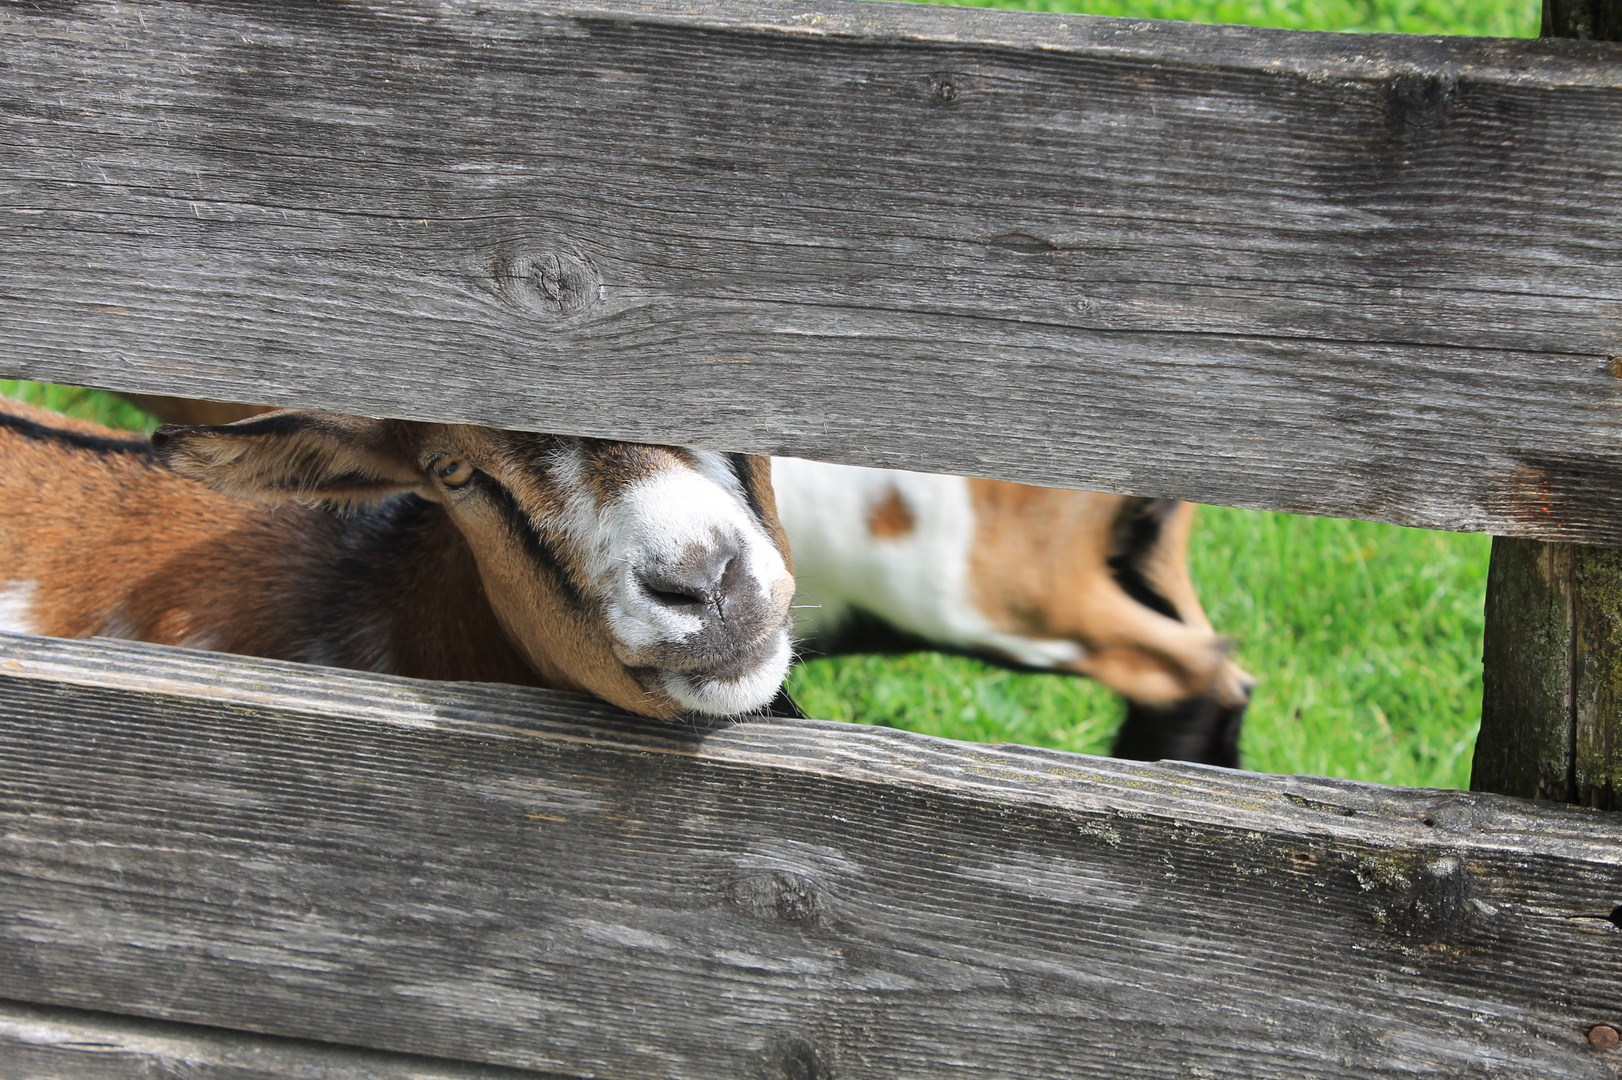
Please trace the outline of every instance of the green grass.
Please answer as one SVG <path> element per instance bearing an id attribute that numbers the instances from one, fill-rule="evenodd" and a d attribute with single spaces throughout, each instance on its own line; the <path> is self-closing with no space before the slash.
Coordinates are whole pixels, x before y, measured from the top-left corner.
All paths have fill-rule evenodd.
<path id="1" fill-rule="evenodd" d="M 156 428 L 157 421 L 120 398 L 98 391 L 81 388 L 15 380 L 0 380 L 0 395 L 26 401 L 66 415 L 113 427 L 150 432 Z"/>
<path id="2" fill-rule="evenodd" d="M 1190 559 L 1195 579 L 1215 623 L 1236 641 L 1240 660 L 1260 678 L 1243 745 L 1249 766 L 1262 771 L 1294 771 L 1420 786 L 1465 787 L 1480 709 L 1483 603 L 1490 538 L 1357 522 L 1209 508 Z"/>
<path id="3" fill-rule="evenodd" d="M 1265 26 L 1287 29 L 1508 37 L 1531 37 L 1537 35 L 1541 6 L 1536 0 L 1502 3 L 1495 0 L 943 0 L 948 3 L 1023 10 Z"/>
<path id="4" fill-rule="evenodd" d="M 1315 773 L 1404 785 L 1464 787 L 1479 713 L 1482 608 L 1489 539 L 1371 524 L 1209 508 L 1195 537 L 1192 560 L 1196 584 L 1216 626 L 1234 641 L 1238 658 L 1259 680 L 1242 747 L 1248 766 L 1262 771 Z M 812 715 L 895 726 L 965 740 L 1025 743 L 1093 753 L 1106 752 L 1122 708 L 1108 692 L 1085 680 L 1008 672 L 957 657 L 919 654 L 900 657 L 847 657 L 802 664 L 791 676 L 790 689 Z M 986 6 L 1304 29 L 1502 36 L 1535 36 L 1539 10 L 1536 0 L 1502 3 L 1485 0 L 999 0 Z M 94 392 L 2 382 L 0 390 L 104 423 L 150 429 L 150 420 L 128 406 Z"/>

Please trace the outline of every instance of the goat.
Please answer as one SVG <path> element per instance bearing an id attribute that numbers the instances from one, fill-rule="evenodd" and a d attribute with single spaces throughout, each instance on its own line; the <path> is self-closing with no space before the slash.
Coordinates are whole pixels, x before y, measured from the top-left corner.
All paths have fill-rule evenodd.
<path id="1" fill-rule="evenodd" d="M 773 458 L 771 475 L 781 517 L 795 555 L 798 587 L 796 633 L 805 652 L 827 654 L 931 648 L 970 653 L 1010 666 L 1091 676 L 1126 697 L 1129 711 L 1112 750 L 1117 756 L 1148 760 L 1171 758 L 1237 767 L 1240 726 L 1254 680 L 1232 662 L 1201 607 L 1188 574 L 1185 552 L 1194 508 L 1183 502 L 1029 486 L 998 481 L 826 464 L 794 458 Z"/>
<path id="2" fill-rule="evenodd" d="M 110 636 L 425 678 L 511 682 L 591 693 L 639 714 L 663 719 L 753 712 L 774 701 L 791 660 L 790 603 L 794 589 L 788 545 L 775 513 L 767 458 L 589 439 L 286 410 L 223 426 L 163 427 L 149 440 L 8 401 L 0 406 L 0 449 L 6 510 L 0 520 L 0 629 L 67 637 Z"/>
<path id="3" fill-rule="evenodd" d="M 1235 664 L 1205 615 L 1187 571 L 1187 544 L 1195 508 L 1183 502 L 1029 486 L 999 481 L 846 466 L 773 457 L 771 472 L 779 513 L 794 555 L 798 585 L 796 631 L 806 655 L 929 649 L 962 652 L 1014 667 L 1091 676 L 1125 697 L 1128 711 L 1111 751 L 1117 756 L 1141 760 L 1178 759 L 1237 768 L 1239 738 L 1254 679 Z M 166 420 L 226 420 L 263 411 L 262 407 L 131 395 L 136 404 Z"/>

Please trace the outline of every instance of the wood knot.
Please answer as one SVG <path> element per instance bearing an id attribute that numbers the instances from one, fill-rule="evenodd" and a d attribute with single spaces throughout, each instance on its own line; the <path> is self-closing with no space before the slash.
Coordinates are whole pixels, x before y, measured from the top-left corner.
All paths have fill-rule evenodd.
<path id="1" fill-rule="evenodd" d="M 943 107 L 953 105 L 962 95 L 961 77 L 949 72 L 935 72 L 926 77 L 926 97 L 930 104 Z"/>
<path id="2" fill-rule="evenodd" d="M 504 302 L 529 314 L 555 319 L 575 315 L 593 306 L 600 298 L 602 282 L 597 270 L 585 256 L 577 252 L 558 250 L 507 249 L 498 252 L 490 262 L 489 273 L 497 294 Z"/>
<path id="3" fill-rule="evenodd" d="M 834 1073 L 825 1059 L 811 1042 L 803 1037 L 791 1037 L 772 1039 L 765 1048 L 765 1077 L 769 1080 L 832 1080 Z"/>
<path id="4" fill-rule="evenodd" d="M 1462 833 L 1474 831 L 1480 827 L 1479 819 L 1486 815 L 1470 798 L 1455 798 L 1430 806 L 1421 819 L 1421 824 L 1429 828 L 1436 828 L 1447 832 Z"/>
<path id="5" fill-rule="evenodd" d="M 1433 125 L 1445 118 L 1455 105 L 1458 87 L 1456 79 L 1448 75 L 1431 72 L 1410 71 L 1394 75 L 1388 85 L 1386 100 L 1386 110 L 1393 125 L 1408 129 Z"/>
<path id="6" fill-rule="evenodd" d="M 735 907 L 755 917 L 791 923 L 814 923 L 823 915 L 824 903 L 820 886 L 811 877 L 784 870 L 769 870 L 745 873 L 734 879 L 728 889 L 728 900 Z"/>

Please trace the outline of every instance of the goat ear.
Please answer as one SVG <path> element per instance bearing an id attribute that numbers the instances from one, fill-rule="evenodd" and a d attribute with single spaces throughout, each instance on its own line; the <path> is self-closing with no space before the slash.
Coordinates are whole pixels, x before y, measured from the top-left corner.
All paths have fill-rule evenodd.
<path id="1" fill-rule="evenodd" d="M 355 507 L 406 492 L 427 490 L 403 422 L 312 411 L 284 410 L 222 426 L 163 426 L 152 435 L 153 450 L 166 466 L 227 495 L 277 506 L 291 500 L 335 508 Z"/>

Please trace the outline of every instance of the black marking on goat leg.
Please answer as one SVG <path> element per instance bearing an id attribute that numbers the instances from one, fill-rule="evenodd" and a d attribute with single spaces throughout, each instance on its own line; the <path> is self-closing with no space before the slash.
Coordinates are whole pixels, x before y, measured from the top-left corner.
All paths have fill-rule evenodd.
<path id="1" fill-rule="evenodd" d="M 475 480 L 489 496 L 510 529 L 520 541 L 527 556 L 548 578 L 550 583 L 564 598 L 570 607 L 577 611 L 589 610 L 582 592 L 555 549 L 537 530 L 529 517 L 516 502 L 505 486 L 480 472 Z"/>
<path id="2" fill-rule="evenodd" d="M 1005 670 L 1053 674 L 1052 669 L 1024 664 L 998 653 L 932 641 L 897 628 L 886 620 L 859 607 L 852 607 L 847 615 L 828 636 L 799 641 L 800 654 L 806 658 L 854 654 L 895 655 L 918 652 L 933 652 L 971 658 Z"/>
<path id="3" fill-rule="evenodd" d="M 1180 506 L 1178 500 L 1166 499 L 1133 498 L 1126 501 L 1112 526 L 1111 544 L 1107 564 L 1118 585 L 1136 602 L 1151 610 L 1177 621 L 1182 621 L 1174 606 L 1155 590 L 1144 575 L 1143 564 L 1159 542 L 1164 523 Z"/>
<path id="4" fill-rule="evenodd" d="M 1138 760 L 1179 760 L 1236 768 L 1240 765 L 1238 744 L 1246 706 L 1229 707 L 1204 697 L 1187 699 L 1165 706 L 1151 706 L 1127 700 L 1127 714 L 1111 751 L 1115 757 Z M 1126 501 L 1113 524 L 1108 565 L 1117 584 L 1137 603 L 1169 618 L 1182 621 L 1174 606 L 1149 583 L 1143 568 L 1159 543 L 1166 521 L 1180 508 L 1178 500 L 1135 498 Z"/>
<path id="5" fill-rule="evenodd" d="M 1210 698 L 1192 698 L 1163 707 L 1150 706 L 1126 700 L 1127 713 L 1112 749 L 1113 756 L 1136 760 L 1180 760 L 1236 768 L 1240 765 L 1238 744 L 1246 708 L 1224 706 Z M 855 607 L 830 636 L 798 643 L 802 658 L 860 653 L 894 654 L 930 651 L 969 657 L 1007 670 L 1051 673 L 1048 669 L 1031 667 L 999 655 L 971 649 L 941 645 L 900 630 L 874 614 Z"/>
<path id="6" fill-rule="evenodd" d="M 1126 716 L 1111 752 L 1114 757 L 1136 760 L 1177 760 L 1235 768 L 1240 764 L 1238 744 L 1245 708 L 1223 706 L 1213 698 L 1189 698 L 1160 708 L 1128 701 Z"/>

